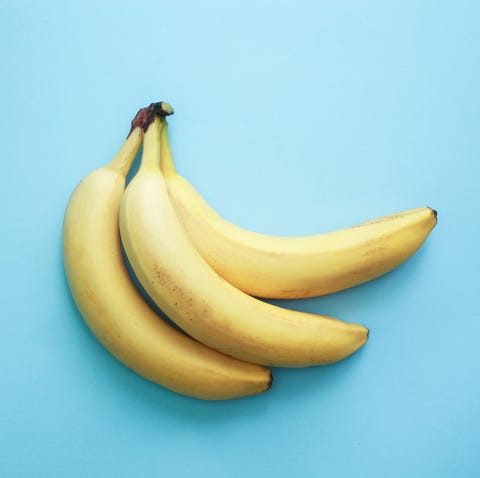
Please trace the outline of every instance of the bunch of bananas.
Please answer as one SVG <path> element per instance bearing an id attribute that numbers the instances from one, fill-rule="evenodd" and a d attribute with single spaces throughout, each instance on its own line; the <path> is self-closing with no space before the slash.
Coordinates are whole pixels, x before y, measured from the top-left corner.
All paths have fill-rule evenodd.
<path id="1" fill-rule="evenodd" d="M 144 377 L 176 392 L 201 399 L 221 400 L 261 393 L 269 389 L 272 381 L 271 371 L 265 366 L 299 367 L 336 362 L 350 355 L 366 343 L 369 331 L 366 327 L 323 316 L 290 310 L 269 304 L 257 298 L 299 298 L 327 294 L 360 284 L 387 272 L 406 260 L 420 247 L 436 223 L 436 211 L 426 207 L 386 216 L 351 228 L 309 237 L 273 237 L 246 231 L 222 219 L 202 198 L 192 185 L 176 172 L 169 145 L 166 117 L 174 112 L 169 104 L 160 101 L 140 110 L 133 121 L 130 133 L 114 160 L 91 173 L 81 181 L 71 196 L 64 218 L 63 251 L 66 274 L 74 300 L 89 327 L 101 343 L 123 363 Z M 133 283 L 124 262 L 122 244 L 136 277 L 153 301 L 182 331 L 162 320 L 148 305 Z M 126 188 L 126 176 L 143 141 L 141 168 Z"/>

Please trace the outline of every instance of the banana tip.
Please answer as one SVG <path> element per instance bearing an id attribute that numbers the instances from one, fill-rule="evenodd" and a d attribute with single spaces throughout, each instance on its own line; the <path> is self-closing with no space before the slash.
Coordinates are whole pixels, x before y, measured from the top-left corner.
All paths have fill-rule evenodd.
<path id="1" fill-rule="evenodd" d="M 271 370 L 269 372 L 269 380 L 265 389 L 265 391 L 267 391 L 271 389 L 273 382 L 273 374 Z"/>
<path id="2" fill-rule="evenodd" d="M 438 219 L 438 214 L 437 210 L 434 209 L 428 206 L 426 207 L 429 207 L 427 208 L 431 210 L 435 217 L 435 219 Z"/>

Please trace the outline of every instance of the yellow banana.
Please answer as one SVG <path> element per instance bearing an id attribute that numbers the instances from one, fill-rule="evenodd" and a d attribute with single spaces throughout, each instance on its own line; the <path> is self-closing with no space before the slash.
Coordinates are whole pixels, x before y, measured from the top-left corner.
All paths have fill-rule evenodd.
<path id="1" fill-rule="evenodd" d="M 368 338 L 368 329 L 360 325 L 350 324 L 327 317 L 284 309 L 261 301 L 242 292 L 220 277 L 201 257 L 177 216 L 168 194 L 166 183 L 160 169 L 160 137 L 162 124 L 157 116 L 144 135 L 143 156 L 139 170 L 125 191 L 120 210 L 120 227 L 122 242 L 135 274 L 149 295 L 168 317 L 194 338 L 228 355 L 257 364 L 291 367 L 331 363 L 345 358 L 363 345 Z"/>
<path id="2" fill-rule="evenodd" d="M 82 180 L 72 195 L 65 214 L 63 236 L 63 252 L 66 273 L 73 297 L 88 326 L 101 343 L 120 361 L 144 377 L 179 393 L 203 399 L 227 399 L 259 393 L 269 389 L 271 382 L 271 375 L 268 369 L 234 359 L 209 348 L 171 327 L 152 311 L 131 282 L 122 257 L 118 224 L 118 213 L 128 170 L 141 144 L 143 135 L 141 127 L 145 114 L 170 112 L 168 105 L 161 103 L 141 111 L 137 117 L 141 120 L 139 124 L 132 123 L 131 133 L 114 160 L 107 165 L 94 171 Z"/>
<path id="3" fill-rule="evenodd" d="M 225 220 L 213 210 L 189 182 L 176 172 L 170 148 L 166 123 L 161 135 L 161 168 L 167 183 L 168 191 L 178 215 L 199 252 L 215 271 L 233 285 L 251 295 L 259 297 L 288 299 L 310 297 L 332 293 L 366 282 L 393 269 L 405 261 L 417 251 L 437 222 L 437 212 L 427 206 L 390 215 L 349 228 L 319 235 L 300 237 L 277 237 L 259 234 L 241 228 Z"/>

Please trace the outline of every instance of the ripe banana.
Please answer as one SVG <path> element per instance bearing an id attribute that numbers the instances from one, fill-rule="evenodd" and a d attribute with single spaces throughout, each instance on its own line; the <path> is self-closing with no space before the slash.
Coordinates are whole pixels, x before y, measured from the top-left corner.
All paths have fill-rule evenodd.
<path id="1" fill-rule="evenodd" d="M 169 193 L 177 213 L 201 255 L 217 273 L 233 285 L 251 295 L 259 297 L 285 299 L 310 297 L 332 293 L 366 282 L 393 269 L 405 261 L 417 251 L 437 222 L 437 212 L 427 207 L 418 208 L 379 218 L 353 227 L 319 235 L 300 237 L 276 237 L 259 234 L 241 228 L 225 220 L 213 210 L 189 182 L 176 172 L 170 149 L 166 123 L 161 134 L 161 168 L 167 183 Z"/>
<path id="2" fill-rule="evenodd" d="M 144 135 L 143 156 L 139 170 L 125 191 L 120 210 L 120 228 L 122 241 L 128 258 L 137 277 L 154 302 L 178 325 L 186 332 L 200 341 L 228 355 L 257 364 L 292 367 L 331 363 L 343 359 L 358 349 L 367 341 L 368 329 L 360 325 L 350 324 L 327 317 L 284 309 L 261 301 L 242 292 L 220 277 L 201 257 L 176 214 L 168 194 L 166 183 L 160 169 L 160 137 L 162 125 L 157 116 Z"/>
<path id="3" fill-rule="evenodd" d="M 63 236 L 63 252 L 66 273 L 73 297 L 84 319 L 96 337 L 117 359 L 144 377 L 179 393 L 203 399 L 227 399 L 259 393 L 269 389 L 271 382 L 271 375 L 268 369 L 234 359 L 209 348 L 176 330 L 163 321 L 149 307 L 131 282 L 122 257 L 118 225 L 118 213 L 128 170 L 141 144 L 143 135 L 142 122 L 153 112 L 167 114 L 170 110 L 167 104 L 157 104 L 141 111 L 132 124 L 132 131 L 116 157 L 111 163 L 90 173 L 78 186 L 71 197 L 65 214 Z"/>

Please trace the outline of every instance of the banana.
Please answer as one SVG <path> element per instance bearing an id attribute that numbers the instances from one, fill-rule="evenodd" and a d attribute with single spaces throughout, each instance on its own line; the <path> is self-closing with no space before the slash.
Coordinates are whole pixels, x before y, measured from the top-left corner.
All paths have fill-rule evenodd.
<path id="1" fill-rule="evenodd" d="M 163 125 L 157 116 L 144 135 L 143 154 L 140 168 L 124 193 L 120 210 L 120 224 L 121 238 L 126 254 L 139 281 L 153 300 L 174 322 L 191 336 L 211 347 L 236 358 L 257 364 L 290 367 L 296 367 L 330 363 L 343 359 L 366 343 L 368 336 L 368 329 L 360 325 L 347 323 L 331 318 L 286 309 L 269 304 L 246 294 L 224 280 L 201 257 L 177 216 L 168 194 L 167 186 L 160 168 L 160 136 Z"/>
<path id="2" fill-rule="evenodd" d="M 251 295 L 259 297 L 285 299 L 310 297 L 328 294 L 358 285 L 384 274 L 403 263 L 419 249 L 437 222 L 437 211 L 427 207 L 413 209 L 372 220 L 353 227 L 318 235 L 299 237 L 277 237 L 260 234 L 243 229 L 225 220 L 213 210 L 189 182 L 176 172 L 170 148 L 166 123 L 161 135 L 161 168 L 167 183 L 168 191 L 178 215 L 199 252 L 215 271 L 233 285 Z"/>
<path id="3" fill-rule="evenodd" d="M 202 399 L 220 400 L 256 394 L 269 389 L 272 375 L 268 369 L 231 358 L 209 348 L 171 327 L 153 312 L 141 296 L 131 281 L 122 256 L 118 225 L 118 213 L 128 170 L 141 144 L 143 136 L 142 123 L 152 112 L 167 114 L 170 110 L 167 104 L 160 103 L 140 111 L 133 123 L 131 133 L 114 160 L 107 165 L 94 171 L 81 181 L 73 193 L 65 213 L 63 233 L 63 252 L 66 274 L 73 297 L 88 326 L 101 343 L 119 360 L 142 376 L 178 393 Z"/>

